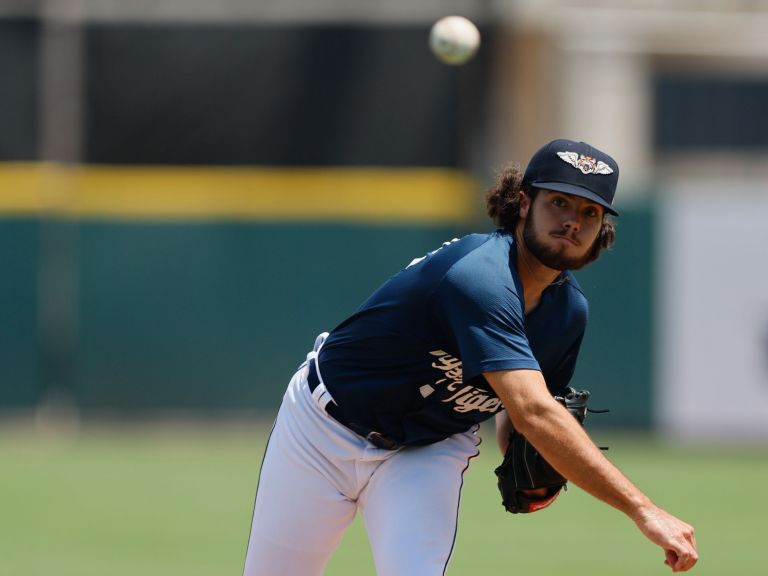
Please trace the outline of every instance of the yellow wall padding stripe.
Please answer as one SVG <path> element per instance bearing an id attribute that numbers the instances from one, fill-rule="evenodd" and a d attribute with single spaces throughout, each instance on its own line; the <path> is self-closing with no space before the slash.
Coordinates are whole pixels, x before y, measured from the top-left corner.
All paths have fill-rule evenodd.
<path id="1" fill-rule="evenodd" d="M 0 163 L 0 214 L 37 215 L 55 215 L 86 219 L 240 219 L 453 222 L 468 219 L 480 201 L 477 184 L 467 173 L 459 170 L 432 168 L 366 168 L 176 167 L 142 167 Z"/>

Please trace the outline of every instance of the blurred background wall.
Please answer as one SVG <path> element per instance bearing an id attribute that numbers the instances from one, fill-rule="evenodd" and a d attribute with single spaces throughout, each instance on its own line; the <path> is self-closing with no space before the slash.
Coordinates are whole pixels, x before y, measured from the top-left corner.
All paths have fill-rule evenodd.
<path id="1" fill-rule="evenodd" d="M 768 438 L 768 285 L 764 246 L 768 244 L 768 156 L 768 1 L 519 1 L 171 0 L 56 0 L 41 2 L 0 0 L 0 364 L 0 405 L 4 412 L 43 413 L 60 406 L 77 415 L 140 415 L 162 411 L 209 415 L 274 412 L 289 377 L 318 333 L 341 321 L 384 279 L 449 238 L 493 226 L 482 214 L 482 196 L 497 170 L 512 160 L 524 165 L 535 149 L 555 136 L 585 140 L 611 153 L 621 165 L 617 246 L 578 277 L 591 300 L 591 318 L 574 384 L 588 388 L 613 414 L 594 423 L 652 429 L 677 437 Z M 451 12 L 468 16 L 480 25 L 484 42 L 475 60 L 459 68 L 442 65 L 428 52 L 427 37 L 432 21 Z"/>

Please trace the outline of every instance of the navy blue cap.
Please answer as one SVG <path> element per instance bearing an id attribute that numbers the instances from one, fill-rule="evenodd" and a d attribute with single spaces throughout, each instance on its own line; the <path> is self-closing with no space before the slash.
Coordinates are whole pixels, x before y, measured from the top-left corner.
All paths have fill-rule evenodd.
<path id="1" fill-rule="evenodd" d="M 615 194 L 619 173 L 618 165 L 612 157 L 586 143 L 562 139 L 558 139 L 546 144 L 533 155 L 526 169 L 523 179 L 523 185 L 530 185 L 534 187 L 567 193 L 585 198 L 595 202 L 604 207 L 608 213 L 618 216 L 618 212 L 612 208 L 612 202 Z"/>

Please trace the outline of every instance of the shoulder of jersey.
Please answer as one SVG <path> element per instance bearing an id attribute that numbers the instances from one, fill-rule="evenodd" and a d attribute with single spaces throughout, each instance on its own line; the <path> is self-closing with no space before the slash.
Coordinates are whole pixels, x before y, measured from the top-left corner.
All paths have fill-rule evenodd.
<path id="1" fill-rule="evenodd" d="M 564 284 L 564 288 L 568 289 L 574 292 L 583 299 L 587 301 L 588 299 L 582 288 L 577 280 L 575 276 L 571 271 L 567 271 L 566 274 L 567 281 Z"/>

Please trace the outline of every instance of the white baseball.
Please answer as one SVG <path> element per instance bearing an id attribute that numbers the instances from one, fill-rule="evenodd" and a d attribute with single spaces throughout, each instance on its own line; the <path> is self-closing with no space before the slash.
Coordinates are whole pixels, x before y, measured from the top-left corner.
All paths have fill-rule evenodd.
<path id="1" fill-rule="evenodd" d="M 474 56 L 480 45 L 480 33 L 475 24 L 463 16 L 446 16 L 435 22 L 430 31 L 429 43 L 432 51 L 438 59 L 447 64 L 454 65 L 464 64 Z"/>

